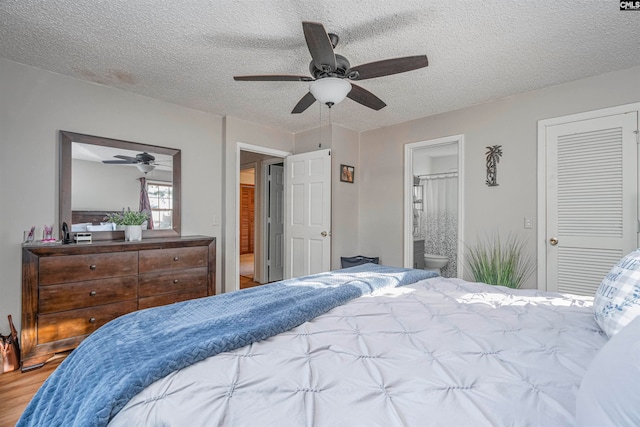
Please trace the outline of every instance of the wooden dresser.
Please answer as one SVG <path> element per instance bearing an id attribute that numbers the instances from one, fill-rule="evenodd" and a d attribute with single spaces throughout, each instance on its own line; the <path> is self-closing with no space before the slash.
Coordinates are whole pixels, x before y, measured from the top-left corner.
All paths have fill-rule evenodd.
<path id="1" fill-rule="evenodd" d="M 136 310 L 202 297 L 215 294 L 215 238 L 200 236 L 193 237 L 149 238 L 138 242 L 108 241 L 85 244 L 55 245 L 30 245 L 22 247 L 22 321 L 21 342 L 23 371 L 38 367 L 57 352 L 73 349 L 88 335 L 102 325 L 117 317 Z"/>

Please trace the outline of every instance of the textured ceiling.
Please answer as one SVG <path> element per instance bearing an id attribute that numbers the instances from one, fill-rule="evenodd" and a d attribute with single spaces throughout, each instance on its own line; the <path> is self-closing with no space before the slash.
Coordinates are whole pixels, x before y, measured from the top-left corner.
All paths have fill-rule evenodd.
<path id="1" fill-rule="evenodd" d="M 331 122 L 362 131 L 469 106 L 539 88 L 640 64 L 640 12 L 620 11 L 618 0 L 585 0 L 577 2 L 550 0 L 406 0 L 400 1 L 204 0 L 156 1 L 0 0 L 0 56 L 25 64 L 220 115 L 228 115 L 296 132 Z M 425 54 L 430 58 L 428 68 L 364 81 L 358 84 L 381 98 L 388 106 L 377 112 L 347 99 L 333 108 L 330 115 L 316 104 L 300 115 L 289 113 L 308 88 L 308 82 L 235 82 L 232 76 L 251 74 L 286 74 L 307 75 L 311 58 L 305 44 L 301 21 L 322 22 L 327 30 L 341 36 L 336 52 L 348 58 L 352 66 L 394 57 Z"/>

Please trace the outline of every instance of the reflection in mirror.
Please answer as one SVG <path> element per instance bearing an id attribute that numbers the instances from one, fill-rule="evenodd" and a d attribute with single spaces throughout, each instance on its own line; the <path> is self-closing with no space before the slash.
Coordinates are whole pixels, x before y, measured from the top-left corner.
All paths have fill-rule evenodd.
<path id="1" fill-rule="evenodd" d="M 60 221 L 69 223 L 73 232 L 90 231 L 96 240 L 121 238 L 122 233 L 115 225 L 105 218 L 108 214 L 128 209 L 139 211 L 143 200 L 147 210 L 151 211 L 152 219 L 147 222 L 144 233 L 146 237 L 180 235 L 180 211 L 179 207 L 180 183 L 180 150 L 61 131 L 60 184 Z M 146 195 L 141 191 L 146 189 Z"/>
<path id="2" fill-rule="evenodd" d="M 138 152 L 130 150 L 72 142 L 72 168 L 73 172 L 71 198 L 72 211 L 86 211 L 111 212 L 126 209 L 138 210 L 141 196 L 141 187 L 140 178 L 144 178 L 153 218 L 153 224 L 146 228 L 155 229 L 172 229 L 172 211 L 171 207 L 172 183 L 172 157 L 155 153 L 145 157 L 154 160 L 137 161 Z M 78 224 L 74 222 L 75 231 L 92 231 L 79 229 Z M 119 161 L 124 163 L 113 163 Z"/>

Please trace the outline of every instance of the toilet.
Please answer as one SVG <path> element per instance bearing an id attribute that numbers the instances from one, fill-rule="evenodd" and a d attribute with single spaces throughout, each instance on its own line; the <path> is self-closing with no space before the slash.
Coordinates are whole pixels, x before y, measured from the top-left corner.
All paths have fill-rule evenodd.
<path id="1" fill-rule="evenodd" d="M 439 255 L 431 254 L 425 254 L 424 257 L 425 265 L 424 269 L 434 271 L 440 274 L 440 270 L 446 266 L 449 261 L 448 257 Z"/>

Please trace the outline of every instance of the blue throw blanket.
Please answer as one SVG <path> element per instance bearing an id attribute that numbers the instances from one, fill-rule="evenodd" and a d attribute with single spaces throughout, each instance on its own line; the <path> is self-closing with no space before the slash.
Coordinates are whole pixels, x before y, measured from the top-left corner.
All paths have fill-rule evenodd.
<path id="1" fill-rule="evenodd" d="M 104 426 L 134 396 L 150 384 L 174 371 L 190 365 L 216 354 L 235 349 L 291 329 L 352 299 L 380 288 L 402 286 L 437 274 L 428 271 L 387 267 L 371 264 L 367 264 L 336 271 L 287 280 L 241 291 L 133 312 L 112 321 L 100 328 L 81 343 L 52 374 L 38 391 L 18 422 L 17 426 Z"/>

